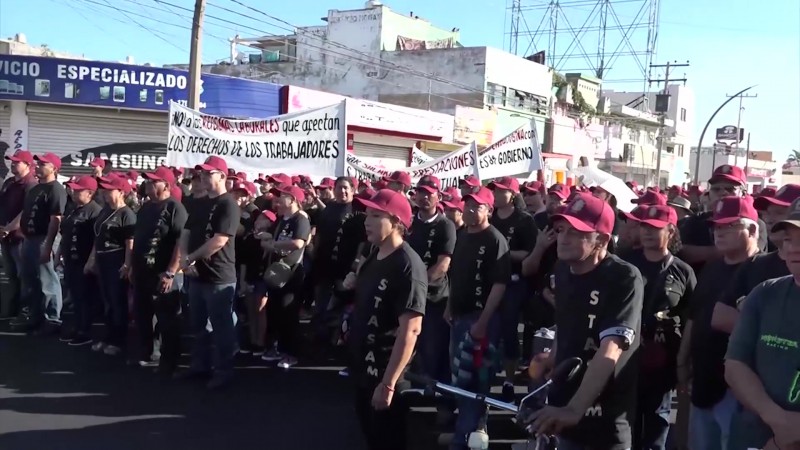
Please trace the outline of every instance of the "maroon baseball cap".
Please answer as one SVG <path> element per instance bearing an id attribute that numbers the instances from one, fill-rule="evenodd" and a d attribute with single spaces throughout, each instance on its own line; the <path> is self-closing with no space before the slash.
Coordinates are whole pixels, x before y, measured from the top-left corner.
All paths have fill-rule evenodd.
<path id="1" fill-rule="evenodd" d="M 774 196 L 760 196 L 754 199 L 754 206 L 756 210 L 765 210 L 771 205 L 786 207 L 789 207 L 794 200 L 800 197 L 800 185 L 794 184 L 788 184 L 783 186 L 776 192 Z"/>
<path id="2" fill-rule="evenodd" d="M 369 187 L 363 191 L 355 195 L 356 198 L 359 198 L 368 200 L 372 198 L 372 197 L 378 192 L 373 189 Z"/>
<path id="3" fill-rule="evenodd" d="M 274 184 L 279 186 L 284 185 L 290 185 L 293 183 L 293 179 L 289 175 L 282 173 L 278 173 L 267 177 L 267 181 Z"/>
<path id="4" fill-rule="evenodd" d="M 6 156 L 5 159 L 14 162 L 23 162 L 29 164 L 27 165 L 32 165 L 34 161 L 34 157 L 30 151 L 24 150 L 17 150 L 14 154 L 10 156 Z"/>
<path id="5" fill-rule="evenodd" d="M 648 205 L 639 205 L 629 212 L 621 212 L 620 214 L 627 220 L 635 221 L 636 222 L 640 222 L 644 219 L 648 209 Z"/>
<path id="6" fill-rule="evenodd" d="M 124 178 L 117 175 L 109 175 L 104 177 L 100 177 L 97 181 L 100 188 L 108 190 L 119 190 L 126 194 L 130 192 L 132 188 L 128 180 Z"/>
<path id="7" fill-rule="evenodd" d="M 164 166 L 159 166 L 155 171 L 151 172 L 146 172 L 142 173 L 143 178 L 152 181 L 161 181 L 165 182 L 170 185 L 175 184 L 175 174 L 173 170 L 168 167 Z"/>
<path id="8" fill-rule="evenodd" d="M 369 199 L 356 198 L 357 201 L 367 208 L 377 210 L 388 214 L 395 217 L 409 229 L 412 222 L 412 213 L 411 206 L 407 198 L 401 193 L 387 189 L 382 189 Z"/>
<path id="9" fill-rule="evenodd" d="M 421 189 L 432 194 L 441 191 L 441 183 L 440 179 L 435 176 L 431 175 L 426 175 L 421 177 L 417 184 L 417 190 Z"/>
<path id="10" fill-rule="evenodd" d="M 335 186 L 335 180 L 329 177 L 324 177 L 321 181 L 316 187 L 319 189 L 333 189 Z"/>
<path id="11" fill-rule="evenodd" d="M 35 155 L 34 158 L 37 161 L 48 163 L 52 164 L 56 170 L 60 170 L 62 162 L 60 158 L 56 155 L 52 153 L 46 153 L 42 155 Z"/>
<path id="12" fill-rule="evenodd" d="M 556 183 L 551 186 L 548 190 L 548 195 L 554 195 L 564 200 L 568 198 L 570 194 L 569 189 L 565 185 L 560 183 Z"/>
<path id="13" fill-rule="evenodd" d="M 90 167 L 94 167 L 105 168 L 106 166 L 106 161 L 100 157 L 96 157 L 91 161 L 89 165 Z"/>
<path id="14" fill-rule="evenodd" d="M 477 177 L 473 175 L 469 175 L 459 182 L 459 186 L 465 184 L 468 186 L 473 187 L 477 187 L 481 185 L 480 181 Z"/>
<path id="15" fill-rule="evenodd" d="M 442 204 L 445 208 L 454 209 L 455 209 L 462 212 L 464 211 L 464 201 L 459 198 L 449 201 L 445 201 L 441 202 L 441 206 Z"/>
<path id="16" fill-rule="evenodd" d="M 389 182 L 396 182 L 400 183 L 404 186 L 409 188 L 412 186 L 412 182 L 410 174 L 406 172 L 402 171 L 394 171 L 385 179 Z"/>
<path id="17" fill-rule="evenodd" d="M 257 190 L 255 186 L 256 185 L 251 182 L 239 180 L 234 183 L 231 191 L 242 191 L 251 196 L 256 194 Z"/>
<path id="18" fill-rule="evenodd" d="M 603 200 L 588 194 L 580 193 L 568 204 L 565 212 L 551 216 L 551 222 L 560 219 L 564 220 L 577 230 L 583 232 L 596 232 L 604 234 L 612 234 L 615 222 L 615 213 L 609 204 Z"/>
<path id="19" fill-rule="evenodd" d="M 74 191 L 83 190 L 97 191 L 98 185 L 96 178 L 88 175 L 84 175 L 75 178 L 69 182 L 66 183 L 66 186 L 74 190 Z"/>
<path id="20" fill-rule="evenodd" d="M 272 222 L 276 222 L 277 218 L 276 214 L 272 211 L 267 209 L 260 212 L 261 215 L 265 216 L 266 218 Z"/>
<path id="21" fill-rule="evenodd" d="M 545 194 L 545 187 L 543 182 L 537 181 L 533 181 L 528 183 L 524 184 L 523 190 L 530 194 Z"/>
<path id="22" fill-rule="evenodd" d="M 305 199 L 305 193 L 302 188 L 292 185 L 283 185 L 272 190 L 278 195 L 284 194 L 292 196 L 298 203 L 303 203 Z"/>
<path id="23" fill-rule="evenodd" d="M 777 194 L 777 190 L 771 187 L 767 187 L 762 189 L 756 194 L 755 193 L 755 197 L 773 197 Z"/>
<path id="24" fill-rule="evenodd" d="M 740 197 L 724 197 L 718 201 L 714 211 L 713 216 L 710 220 L 715 224 L 728 224 L 736 221 L 740 219 L 749 219 L 754 221 L 758 221 L 758 215 L 756 209 L 754 208 L 752 200 Z"/>
<path id="25" fill-rule="evenodd" d="M 510 191 L 514 193 L 519 193 L 520 191 L 519 183 L 517 179 L 512 177 L 501 177 L 489 183 L 489 189 L 498 189 Z"/>
<path id="26" fill-rule="evenodd" d="M 739 167 L 726 164 L 716 168 L 708 182 L 711 184 L 726 182 L 733 183 L 739 185 L 745 184 L 746 180 L 746 177 L 743 170 Z"/>
<path id="27" fill-rule="evenodd" d="M 195 168 L 196 170 L 205 171 L 219 171 L 223 173 L 227 176 L 229 171 L 226 161 L 222 158 L 215 156 L 209 156 L 203 164 L 196 165 Z"/>
<path id="28" fill-rule="evenodd" d="M 480 187 L 476 192 L 468 194 L 463 197 L 463 201 L 466 202 L 466 200 L 471 199 L 479 204 L 484 204 L 490 206 L 494 206 L 494 195 L 492 191 L 486 187 Z"/>
<path id="29" fill-rule="evenodd" d="M 444 199 L 448 201 L 455 201 L 456 199 L 460 200 L 461 198 L 460 192 L 458 188 L 454 186 L 451 186 L 446 188 L 442 191 Z"/>
<path id="30" fill-rule="evenodd" d="M 631 203 L 642 205 L 662 205 L 662 206 L 667 204 L 667 199 L 662 193 L 651 190 L 646 190 L 644 194 L 638 198 L 631 200 Z"/>
<path id="31" fill-rule="evenodd" d="M 641 223 L 657 228 L 665 228 L 668 224 L 677 225 L 677 213 L 674 208 L 664 205 L 650 205 L 646 207 L 645 217 L 641 221 Z"/>

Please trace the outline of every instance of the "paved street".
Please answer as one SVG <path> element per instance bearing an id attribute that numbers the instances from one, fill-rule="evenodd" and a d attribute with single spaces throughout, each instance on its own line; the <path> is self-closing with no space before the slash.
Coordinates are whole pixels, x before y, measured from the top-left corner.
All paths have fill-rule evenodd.
<path id="1" fill-rule="evenodd" d="M 120 360 L 92 353 L 89 347 L 70 347 L 54 338 L 28 337 L 8 332 L 7 321 L 0 324 L 0 450 L 105 450 L 248 449 L 252 448 L 293 449 L 359 450 L 363 448 L 355 419 L 351 412 L 346 379 L 339 378 L 335 368 L 298 367 L 289 372 L 257 365 L 237 369 L 236 385 L 223 392 L 209 392 L 200 384 L 161 380 L 148 369 L 126 367 Z"/>

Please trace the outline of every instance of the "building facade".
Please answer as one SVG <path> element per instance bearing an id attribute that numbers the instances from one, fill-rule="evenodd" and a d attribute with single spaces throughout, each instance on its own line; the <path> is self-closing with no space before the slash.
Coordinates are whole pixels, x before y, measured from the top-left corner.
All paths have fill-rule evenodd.
<path id="1" fill-rule="evenodd" d="M 697 165 L 697 147 L 691 147 L 691 172 L 693 181 L 697 177 L 700 184 L 705 184 L 712 174 L 714 169 L 725 164 L 743 168 L 747 176 L 748 192 L 755 193 L 766 187 L 778 188 L 783 184 L 791 181 L 785 181 L 782 167 L 784 163 L 775 160 L 771 151 L 752 151 L 748 154 L 743 148 L 737 154 L 724 146 L 716 145 L 711 147 L 703 147 L 700 152 L 699 169 Z"/>

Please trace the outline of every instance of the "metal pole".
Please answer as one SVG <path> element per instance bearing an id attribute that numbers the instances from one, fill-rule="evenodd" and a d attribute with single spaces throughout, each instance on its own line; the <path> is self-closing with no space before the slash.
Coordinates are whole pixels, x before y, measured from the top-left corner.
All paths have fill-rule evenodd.
<path id="1" fill-rule="evenodd" d="M 743 97 L 741 94 L 739 97 L 739 107 L 737 123 L 736 130 L 737 135 L 734 144 L 734 157 L 735 155 L 734 164 L 736 166 L 738 166 L 738 160 L 739 138 L 739 133 L 741 123 L 741 119 L 743 104 Z"/>
<path id="2" fill-rule="evenodd" d="M 661 188 L 660 182 L 661 180 L 661 161 L 665 137 L 665 120 L 667 112 L 662 112 L 660 119 L 659 136 L 657 152 L 656 171 L 655 187 Z M 668 61 L 666 65 L 663 94 L 668 94 L 668 87 L 670 71 L 670 63 Z"/>
<path id="3" fill-rule="evenodd" d="M 199 109 L 200 99 L 200 92 L 199 88 L 202 70 L 202 26 L 206 4 L 206 0 L 196 0 L 192 26 L 190 55 L 188 107 L 194 110 Z"/>
<path id="4" fill-rule="evenodd" d="M 702 147 L 703 139 L 708 128 L 715 117 L 730 101 L 747 91 L 758 85 L 753 85 L 742 90 L 733 96 L 729 97 L 725 102 L 723 102 L 711 116 L 705 125 L 699 139 L 697 147 L 698 150 L 695 162 L 695 171 L 694 182 L 697 186 L 699 178 L 700 158 L 700 151 Z"/>
<path id="5" fill-rule="evenodd" d="M 745 176 L 748 176 L 749 164 L 750 144 L 750 132 L 748 132 L 747 137 L 746 150 L 745 171 Z"/>

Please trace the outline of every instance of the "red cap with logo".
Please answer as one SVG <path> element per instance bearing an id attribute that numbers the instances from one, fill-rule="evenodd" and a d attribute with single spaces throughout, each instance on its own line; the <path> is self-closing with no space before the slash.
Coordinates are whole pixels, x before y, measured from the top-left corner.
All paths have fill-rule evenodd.
<path id="1" fill-rule="evenodd" d="M 27 165 L 32 165 L 34 161 L 34 157 L 32 153 L 28 151 L 24 150 L 17 150 L 14 154 L 10 156 L 6 156 L 5 159 L 14 162 L 23 162 L 29 164 Z"/>
<path id="2" fill-rule="evenodd" d="M 276 222 L 277 218 L 276 214 L 273 211 L 269 210 L 262 210 L 260 214 L 262 215 L 272 222 Z"/>
<path id="3" fill-rule="evenodd" d="M 104 168 L 106 167 L 106 161 L 100 157 L 96 157 L 90 162 L 89 166 L 95 168 L 95 167 Z"/>
<path id="4" fill-rule="evenodd" d="M 641 222 L 645 217 L 648 209 L 648 205 L 639 205 L 629 212 L 621 212 L 621 214 L 625 219 L 637 222 Z"/>
<path id="5" fill-rule="evenodd" d="M 754 206 L 756 210 L 766 210 L 770 205 L 774 205 L 784 207 L 789 207 L 794 200 L 800 197 L 800 185 L 794 184 L 788 184 L 783 186 L 772 196 L 759 195 L 754 201 Z"/>
<path id="6" fill-rule="evenodd" d="M 355 195 L 355 198 L 365 199 L 368 200 L 372 198 L 377 192 L 373 189 L 369 187 L 367 188 L 361 192 Z"/>
<path id="7" fill-rule="evenodd" d="M 519 182 L 516 178 L 510 177 L 502 177 L 492 181 L 489 185 L 489 189 L 498 189 L 510 191 L 516 194 L 520 192 Z"/>
<path id="8" fill-rule="evenodd" d="M 412 225 L 412 213 L 411 206 L 407 198 L 401 193 L 387 189 L 382 189 L 369 199 L 358 198 L 357 201 L 367 208 L 380 211 L 395 217 L 408 228 Z"/>
<path id="9" fill-rule="evenodd" d="M 97 181 L 100 188 L 107 190 L 119 190 L 126 194 L 132 191 L 132 187 L 128 179 L 121 177 L 118 175 L 112 175 L 110 174 L 104 177 L 100 177 Z"/>
<path id="10" fill-rule="evenodd" d="M 209 156 L 204 163 L 195 166 L 195 170 L 205 171 L 208 172 L 215 171 L 219 171 L 223 173 L 227 176 L 229 170 L 226 161 L 222 158 L 215 156 Z"/>
<path id="11" fill-rule="evenodd" d="M 751 199 L 739 197 L 724 197 L 717 202 L 711 222 L 722 225 L 732 223 L 742 219 L 749 219 L 754 221 L 758 221 L 758 214 Z"/>
<path id="12" fill-rule="evenodd" d="M 278 185 L 291 185 L 293 181 L 291 177 L 283 173 L 278 173 L 267 177 L 267 181 L 273 184 Z"/>
<path id="13" fill-rule="evenodd" d="M 333 189 L 335 186 L 335 180 L 329 177 L 324 177 L 321 181 L 318 186 L 315 186 L 319 189 Z"/>
<path id="14" fill-rule="evenodd" d="M 412 182 L 410 174 L 406 172 L 402 171 L 394 171 L 385 179 L 389 182 L 396 182 L 400 183 L 404 186 L 409 188 L 412 186 Z"/>
<path id="15" fill-rule="evenodd" d="M 667 205 L 667 199 L 662 193 L 651 190 L 647 190 L 642 196 L 637 199 L 631 200 L 631 203 L 642 205 Z"/>
<path id="16" fill-rule="evenodd" d="M 481 185 L 480 181 L 478 178 L 473 175 L 469 175 L 464 178 L 464 179 L 460 181 L 459 186 L 464 184 L 470 187 L 477 187 Z"/>
<path id="17" fill-rule="evenodd" d="M 560 219 L 564 220 L 577 230 L 583 232 L 596 232 L 610 235 L 613 231 L 615 220 L 615 213 L 609 204 L 603 200 L 588 194 L 580 193 L 568 204 L 565 212 L 551 216 L 551 222 Z"/>
<path id="18" fill-rule="evenodd" d="M 441 203 L 445 208 L 454 209 L 459 210 L 457 211 L 463 212 L 464 210 L 464 202 L 461 198 L 457 198 L 455 199 L 441 202 Z"/>
<path id="19" fill-rule="evenodd" d="M 454 186 L 450 186 L 442 191 L 444 201 L 450 201 L 461 200 L 460 192 L 458 188 Z"/>
<path id="20" fill-rule="evenodd" d="M 46 153 L 42 155 L 37 155 L 33 157 L 36 161 L 48 163 L 52 164 L 56 170 L 60 170 L 62 163 L 60 158 L 56 155 L 52 153 Z"/>
<path id="21" fill-rule="evenodd" d="M 441 183 L 440 179 L 435 176 L 431 175 L 426 175 L 421 177 L 417 184 L 417 190 L 421 190 L 420 189 L 432 194 L 440 191 L 441 187 Z"/>
<path id="22" fill-rule="evenodd" d="M 254 183 L 246 181 L 240 181 L 236 181 L 231 190 L 234 191 L 243 191 L 248 195 L 252 196 L 256 195 L 257 191 Z"/>
<path id="23" fill-rule="evenodd" d="M 543 182 L 537 181 L 533 181 L 525 184 L 523 190 L 530 194 L 545 194 L 545 187 Z"/>
<path id="24" fill-rule="evenodd" d="M 465 202 L 470 199 L 479 204 L 485 204 L 483 205 L 493 206 L 495 201 L 493 192 L 486 187 L 480 187 L 476 192 L 468 194 L 463 197 L 463 201 Z"/>
<path id="25" fill-rule="evenodd" d="M 170 185 L 175 184 L 175 174 L 173 170 L 165 166 L 159 166 L 155 171 L 151 172 L 145 172 L 141 175 L 146 179 L 152 181 L 161 181 L 165 182 Z"/>
<path id="26" fill-rule="evenodd" d="M 305 193 L 302 188 L 292 185 L 283 185 L 272 190 L 277 195 L 283 194 L 292 196 L 298 203 L 303 203 L 305 199 Z"/>
<path id="27" fill-rule="evenodd" d="M 714 184 L 726 182 L 741 185 L 745 184 L 746 180 L 744 172 L 740 167 L 725 164 L 716 168 L 708 182 L 710 184 Z"/>
<path id="28" fill-rule="evenodd" d="M 76 191 L 83 190 L 97 191 L 98 185 L 96 178 L 88 175 L 76 177 L 74 179 L 66 183 L 66 186 Z"/>
<path id="29" fill-rule="evenodd" d="M 641 221 L 641 223 L 660 229 L 666 227 L 668 224 L 677 225 L 677 213 L 674 208 L 664 205 L 651 205 L 646 207 L 645 217 Z"/>

